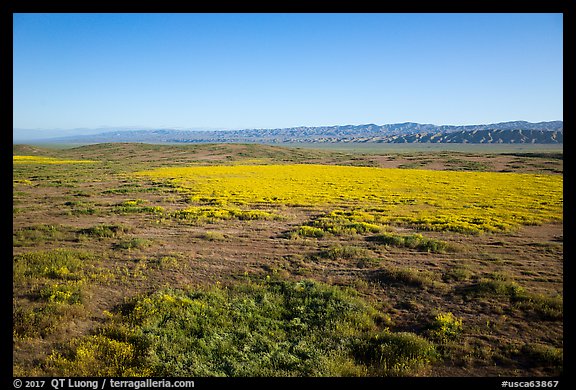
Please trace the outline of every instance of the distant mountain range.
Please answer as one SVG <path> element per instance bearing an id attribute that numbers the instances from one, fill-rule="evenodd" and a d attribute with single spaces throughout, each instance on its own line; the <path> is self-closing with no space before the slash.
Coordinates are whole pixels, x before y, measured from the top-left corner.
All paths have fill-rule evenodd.
<path id="1" fill-rule="evenodd" d="M 275 144 L 290 143 L 365 143 L 369 142 L 382 143 L 536 143 L 540 144 L 563 143 L 563 121 L 556 121 L 533 123 L 522 121 L 491 124 L 467 125 L 460 126 L 423 124 L 409 122 L 405 123 L 378 125 L 374 124 L 358 125 L 344 125 L 313 127 L 299 127 L 275 129 L 254 129 L 238 130 L 198 131 L 166 129 L 148 130 L 127 130 L 109 131 L 98 134 L 90 134 L 43 139 L 42 142 L 66 143 L 142 142 L 147 143 L 267 143 Z"/>

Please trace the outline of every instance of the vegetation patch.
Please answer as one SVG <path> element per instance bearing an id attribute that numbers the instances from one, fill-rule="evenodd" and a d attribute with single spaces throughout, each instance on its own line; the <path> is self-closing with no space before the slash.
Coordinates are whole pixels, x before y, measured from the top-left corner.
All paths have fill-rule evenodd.
<path id="1" fill-rule="evenodd" d="M 61 225 L 44 224 L 40 224 L 23 228 L 18 230 L 13 233 L 13 246 L 16 247 L 37 245 L 48 242 L 69 240 L 73 238 L 72 229 Z"/>
<path id="2" fill-rule="evenodd" d="M 259 283 L 250 282 L 228 288 L 216 287 L 206 290 L 162 290 L 132 301 L 95 335 L 73 340 L 64 351 L 54 352 L 47 362 L 51 375 L 92 376 L 104 374 L 114 376 L 140 375 L 163 376 L 312 376 L 415 375 L 427 369 L 435 356 L 434 345 L 412 333 L 394 333 L 380 329 L 377 324 L 380 314 L 352 291 L 309 281 L 291 282 L 279 280 L 268 280 Z"/>
<path id="3" fill-rule="evenodd" d="M 148 206 L 142 205 L 147 201 L 140 199 L 135 199 L 133 200 L 126 200 L 116 205 L 113 209 L 114 212 L 119 214 L 142 213 L 162 214 L 165 211 L 163 207 L 159 206 Z"/>
<path id="4" fill-rule="evenodd" d="M 44 337 L 60 328 L 67 319 L 82 316 L 82 308 L 89 276 L 86 270 L 86 263 L 93 261 L 93 256 L 88 252 L 58 249 L 51 251 L 28 252 L 14 257 L 13 266 L 13 280 L 15 295 L 13 310 L 14 325 L 13 330 L 15 338 Z M 27 299 L 33 299 L 35 303 L 24 306 L 23 302 Z"/>
<path id="5" fill-rule="evenodd" d="M 540 294 L 536 294 L 524 292 L 514 298 L 513 302 L 515 306 L 526 312 L 531 312 L 541 319 L 549 321 L 561 321 L 563 318 L 563 298 L 560 296 L 547 296 Z"/>
<path id="6" fill-rule="evenodd" d="M 506 297 L 512 299 L 517 299 L 521 297 L 525 290 L 517 282 L 492 276 L 491 278 L 482 278 L 469 286 L 463 290 L 466 294 L 478 297 Z"/>
<path id="7" fill-rule="evenodd" d="M 463 322 L 462 318 L 457 317 L 451 312 L 441 312 L 436 314 L 428 326 L 427 336 L 432 339 L 441 343 L 454 340 L 458 338 L 462 332 L 463 326 Z"/>
<path id="8" fill-rule="evenodd" d="M 63 204 L 71 208 L 64 213 L 67 215 L 93 215 L 97 213 L 97 209 L 95 208 L 93 203 L 89 202 L 77 201 L 68 201 Z"/>
<path id="9" fill-rule="evenodd" d="M 222 241 L 226 240 L 226 236 L 220 232 L 214 231 L 209 231 L 202 233 L 200 237 L 205 240 L 210 241 Z"/>
<path id="10" fill-rule="evenodd" d="M 472 272 L 467 266 L 460 264 L 451 267 L 444 273 L 443 278 L 446 281 L 464 281 L 468 279 L 472 276 Z"/>
<path id="11" fill-rule="evenodd" d="M 167 167 L 134 173 L 135 177 L 166 180 L 183 193 L 188 193 L 193 201 L 207 199 L 217 205 L 236 204 L 270 204 L 351 207 L 379 207 L 384 210 L 371 218 L 379 222 L 404 224 L 424 230 L 443 231 L 453 231 L 468 234 L 505 231 L 524 225 L 563 221 L 563 177 L 558 175 L 546 175 L 486 172 L 433 171 L 414 169 L 387 169 L 381 168 L 303 164 L 287 165 L 243 165 L 199 167 Z M 319 219 L 309 225 L 328 231 L 342 226 L 338 219 L 353 221 L 345 212 L 333 213 L 327 220 Z M 371 230 L 370 221 L 362 220 L 358 225 L 342 228 Z M 541 199 L 547 199 L 546 204 L 541 204 Z"/>
<path id="12" fill-rule="evenodd" d="M 412 333 L 405 332 L 393 333 L 388 331 L 384 331 L 378 334 L 373 335 L 358 342 L 355 346 L 355 351 L 362 359 L 368 367 L 368 373 L 377 376 L 402 376 L 408 373 L 416 373 L 424 371 L 430 364 L 438 359 L 438 354 L 433 344 L 419 336 Z"/>
<path id="13" fill-rule="evenodd" d="M 114 238 L 119 236 L 131 230 L 129 227 L 122 225 L 106 225 L 104 224 L 82 229 L 81 228 L 78 232 L 79 235 L 85 236 L 101 238 Z"/>
<path id="14" fill-rule="evenodd" d="M 259 210 L 245 210 L 233 208 L 201 207 L 192 206 L 187 208 L 170 213 L 170 217 L 197 222 L 213 222 L 219 220 L 230 220 L 234 219 L 239 220 L 273 220 L 282 218 L 277 214 Z"/>
<path id="15" fill-rule="evenodd" d="M 457 251 L 456 247 L 447 242 L 424 237 L 420 234 L 405 235 L 401 235 L 389 233 L 383 233 L 369 238 L 371 241 L 388 246 L 393 246 L 395 247 L 415 249 L 419 251 L 435 253 L 444 253 L 448 251 L 452 252 Z"/>
<path id="16" fill-rule="evenodd" d="M 477 282 L 464 288 L 463 290 L 464 294 L 479 297 L 501 297 L 508 298 L 511 303 L 516 307 L 528 313 L 533 313 L 537 317 L 544 320 L 555 321 L 563 320 L 563 300 L 561 296 L 548 296 L 528 292 L 516 282 L 511 280 L 505 275 L 497 274 L 492 274 L 490 278 L 482 278 Z"/>
<path id="17" fill-rule="evenodd" d="M 345 245 L 338 245 L 332 247 L 327 250 L 320 253 L 319 257 L 333 260 L 344 259 L 348 260 L 365 258 L 369 257 L 369 252 L 367 249 L 355 246 Z"/>
<path id="18" fill-rule="evenodd" d="M 13 164 L 86 164 L 95 163 L 98 161 L 86 160 L 72 160 L 55 158 L 51 157 L 37 156 L 15 155 L 13 157 Z"/>
<path id="19" fill-rule="evenodd" d="M 293 239 L 298 236 L 319 238 L 329 234 L 339 236 L 372 233 L 376 233 L 382 230 L 382 226 L 374 223 L 378 217 L 363 210 L 343 210 L 337 209 L 313 219 L 305 225 L 300 226 L 290 234 Z"/>
<path id="20" fill-rule="evenodd" d="M 563 365 L 563 348 L 556 348 L 548 345 L 537 343 L 527 343 L 522 346 L 519 353 L 524 357 L 526 357 L 537 364 L 546 367 L 557 367 L 561 369 Z"/>
<path id="21" fill-rule="evenodd" d="M 438 279 L 438 275 L 430 271 L 414 269 L 415 268 L 392 267 L 388 267 L 377 271 L 373 275 L 376 280 L 382 284 L 394 284 L 405 285 L 424 288 L 437 286 L 439 282 Z"/>
<path id="22" fill-rule="evenodd" d="M 295 234 L 290 235 L 291 238 L 302 237 L 320 238 L 325 236 L 326 232 L 323 229 L 304 225 L 304 226 L 297 227 L 299 228 L 294 232 Z"/>

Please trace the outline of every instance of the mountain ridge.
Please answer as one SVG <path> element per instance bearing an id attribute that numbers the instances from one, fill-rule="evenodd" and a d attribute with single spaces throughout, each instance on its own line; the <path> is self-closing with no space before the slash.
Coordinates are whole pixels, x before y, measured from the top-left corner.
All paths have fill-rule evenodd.
<path id="1" fill-rule="evenodd" d="M 269 129 L 221 130 L 180 130 L 172 129 L 118 130 L 95 134 L 47 138 L 40 141 L 47 142 L 90 143 L 113 142 L 183 143 L 234 142 L 251 142 L 276 144 L 287 143 L 335 143 L 344 142 L 348 143 L 361 142 L 395 143 L 399 142 L 412 143 L 430 142 L 439 143 L 563 143 L 563 121 L 553 121 L 543 122 L 511 121 L 491 124 L 463 125 L 438 125 L 409 122 L 379 125 L 374 124 L 354 125 L 311 126 Z"/>

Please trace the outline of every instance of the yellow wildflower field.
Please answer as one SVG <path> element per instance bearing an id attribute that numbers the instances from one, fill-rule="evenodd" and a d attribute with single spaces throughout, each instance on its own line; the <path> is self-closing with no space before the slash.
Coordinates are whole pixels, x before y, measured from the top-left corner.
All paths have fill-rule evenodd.
<path id="1" fill-rule="evenodd" d="M 38 156 L 16 155 L 13 158 L 13 164 L 67 164 L 90 163 L 94 163 L 97 161 L 87 160 L 73 160 L 61 159 L 50 157 Z"/>
<path id="2" fill-rule="evenodd" d="M 192 202 L 220 205 L 232 204 L 241 205 L 247 204 L 301 206 L 316 206 L 362 210 L 367 216 L 367 222 L 407 224 L 425 230 L 447 230 L 471 233 L 508 230 L 522 224 L 535 224 L 563 221 L 563 176 L 512 173 L 441 171 L 302 164 L 290 165 L 252 165 L 185 167 L 167 167 L 137 172 L 136 176 L 167 180 L 181 193 L 188 193 Z"/>

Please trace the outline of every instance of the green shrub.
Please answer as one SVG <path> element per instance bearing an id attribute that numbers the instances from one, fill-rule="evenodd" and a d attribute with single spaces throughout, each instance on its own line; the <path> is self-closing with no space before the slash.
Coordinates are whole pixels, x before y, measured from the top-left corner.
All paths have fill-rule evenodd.
<path id="1" fill-rule="evenodd" d="M 433 344 L 417 335 L 405 332 L 395 333 L 385 331 L 358 342 L 355 346 L 355 355 L 362 361 L 366 362 L 374 375 L 394 376 L 413 375 L 426 368 L 429 364 L 437 359 L 437 354 Z"/>
<path id="2" fill-rule="evenodd" d="M 472 273 L 467 267 L 461 265 L 457 265 L 452 267 L 447 271 L 445 273 L 443 276 L 444 279 L 448 281 L 450 280 L 461 281 L 469 279 L 471 277 Z"/>
<path id="3" fill-rule="evenodd" d="M 524 292 L 524 288 L 513 281 L 482 278 L 476 283 L 472 285 L 467 289 L 467 293 L 472 295 L 479 296 L 508 297 L 511 298 L 519 298 Z"/>
<path id="4" fill-rule="evenodd" d="M 137 237 L 126 240 L 123 240 L 118 242 L 113 245 L 113 249 L 122 250 L 140 249 L 148 247 L 152 245 L 152 241 L 147 239 Z"/>
<path id="5" fill-rule="evenodd" d="M 99 225 L 91 227 L 78 230 L 79 234 L 87 236 L 92 236 L 100 238 L 113 238 L 117 236 L 130 230 L 128 227 L 120 225 Z"/>
<path id="6" fill-rule="evenodd" d="M 359 247 L 347 245 L 339 245 L 330 248 L 319 255 L 322 257 L 334 260 L 343 259 L 357 259 L 364 258 L 368 257 L 368 252 L 366 249 Z"/>
<path id="7" fill-rule="evenodd" d="M 64 203 L 66 206 L 70 206 L 71 209 L 64 212 L 68 215 L 92 215 L 97 213 L 97 211 L 92 203 L 79 201 L 68 201 Z"/>
<path id="8" fill-rule="evenodd" d="M 524 344 L 521 349 L 520 353 L 525 357 L 527 357 L 534 363 L 541 366 L 548 367 L 562 367 L 563 363 L 563 349 L 550 346 L 542 344 L 534 343 Z"/>
<path id="9" fill-rule="evenodd" d="M 398 283 L 418 287 L 434 287 L 437 283 L 438 276 L 430 271 L 421 270 L 410 268 L 388 267 L 377 272 L 376 279 L 382 283 Z"/>
<path id="10" fill-rule="evenodd" d="M 49 302 L 70 304 L 78 304 L 82 303 L 83 297 L 83 284 L 82 280 L 78 280 L 78 281 L 48 284 L 40 292 L 40 297 L 48 301 Z"/>
<path id="11" fill-rule="evenodd" d="M 563 298 L 560 296 L 546 296 L 539 294 L 535 294 L 523 292 L 515 296 L 513 301 L 515 305 L 522 310 L 535 313 L 538 317 L 544 320 L 558 321 L 563 319 Z"/>
<path id="12" fill-rule="evenodd" d="M 43 302 L 42 304 L 31 306 L 22 306 L 15 303 L 13 307 L 13 336 L 17 338 L 36 338 L 40 337 L 44 338 L 58 330 L 69 319 L 82 317 L 85 313 L 84 307 L 77 304 L 73 305 L 51 302 Z"/>
<path id="13" fill-rule="evenodd" d="M 302 236 L 315 237 L 321 237 L 325 234 L 333 234 L 338 236 L 371 233 L 376 233 L 382 230 L 381 226 L 374 224 L 376 218 L 373 214 L 358 210 L 349 211 L 339 210 L 335 210 L 317 218 L 298 228 L 298 234 Z"/>
<path id="14" fill-rule="evenodd" d="M 435 253 L 444 253 L 448 251 L 455 251 L 456 249 L 454 246 L 444 241 L 437 240 L 423 237 L 421 234 L 403 235 L 399 235 L 388 233 L 384 233 L 371 238 L 371 240 L 381 244 L 397 247 L 404 247 L 418 250 L 419 251 Z"/>
<path id="15" fill-rule="evenodd" d="M 96 336 L 88 336 L 72 341 L 67 351 L 53 353 L 46 366 L 52 375 L 113 376 L 139 375 L 158 376 L 310 376 L 375 375 L 411 375 L 425 368 L 433 361 L 434 347 L 427 341 L 413 334 L 384 332 L 378 330 L 381 314 L 357 296 L 356 292 L 311 281 L 292 282 L 267 278 L 260 282 L 249 281 L 234 286 L 197 290 L 180 290 L 166 289 L 136 298 L 125 305 Z"/>

